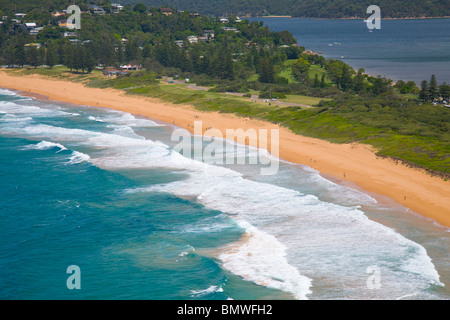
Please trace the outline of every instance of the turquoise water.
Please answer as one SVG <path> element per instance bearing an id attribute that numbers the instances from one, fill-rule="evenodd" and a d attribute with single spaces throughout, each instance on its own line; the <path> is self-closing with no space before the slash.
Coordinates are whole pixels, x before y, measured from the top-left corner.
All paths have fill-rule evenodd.
<path id="1" fill-rule="evenodd" d="M 448 299 L 450 282 L 449 230 L 396 204 L 328 180 L 311 168 L 268 157 L 280 166 L 277 175 L 262 176 L 259 170 L 267 164 L 211 164 L 211 159 L 195 160 L 174 151 L 179 142 L 170 138 L 177 127 L 116 111 L 37 100 L 6 90 L 0 90 L 0 235 L 0 299 L 394 299 L 401 298 L 424 299 Z M 214 156 L 246 159 L 259 151 L 223 140 L 224 146 L 233 146 Z M 81 290 L 68 290 L 66 281 L 70 275 L 65 272 L 70 265 L 78 265 L 81 271 Z M 371 290 L 367 284 L 374 266 L 379 272 L 380 288 Z M 207 147 L 210 141 L 201 141 Z"/>
<path id="2" fill-rule="evenodd" d="M 450 83 L 450 19 L 381 20 L 381 29 L 376 29 L 370 32 L 363 20 L 340 20 L 289 18 L 253 18 L 249 20 L 263 21 L 271 30 L 276 31 L 289 30 L 301 46 L 320 53 L 327 58 L 338 59 L 347 63 L 355 69 L 364 68 L 367 73 L 375 76 L 380 75 L 395 80 L 415 81 L 418 85 L 424 79 L 429 80 L 432 74 L 435 74 L 439 83 L 445 82 Z"/>

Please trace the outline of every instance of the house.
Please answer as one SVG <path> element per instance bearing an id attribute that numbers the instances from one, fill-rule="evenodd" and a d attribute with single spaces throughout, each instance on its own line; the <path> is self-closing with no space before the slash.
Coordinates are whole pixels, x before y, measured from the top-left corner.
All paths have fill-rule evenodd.
<path id="1" fill-rule="evenodd" d="M 241 32 L 240 31 L 233 27 L 222 27 L 221 29 L 225 31 L 231 31 L 237 33 Z"/>
<path id="2" fill-rule="evenodd" d="M 58 22 L 58 26 L 61 27 L 65 28 L 69 28 L 69 23 L 68 25 L 67 20 L 63 19 L 65 20 L 61 20 Z"/>
<path id="3" fill-rule="evenodd" d="M 160 10 L 163 14 L 169 16 L 167 15 L 172 15 L 173 11 L 171 8 L 161 8 Z"/>
<path id="4" fill-rule="evenodd" d="M 199 40 L 197 36 L 188 36 L 187 39 L 188 40 L 190 44 L 194 44 L 198 43 L 198 39 Z"/>
<path id="5" fill-rule="evenodd" d="M 311 50 L 306 50 L 305 49 L 304 54 L 309 55 L 317 55 L 319 54 Z"/>
<path id="6" fill-rule="evenodd" d="M 34 36 L 38 34 L 43 28 L 44 27 L 38 27 L 36 28 L 35 28 L 29 31 L 30 35 L 33 35 Z"/>
<path id="7" fill-rule="evenodd" d="M 30 30 L 36 28 L 36 23 L 32 22 L 26 22 L 28 23 L 24 23 L 23 28 L 24 26 L 24 29 L 29 31 Z"/>
<path id="8" fill-rule="evenodd" d="M 29 48 L 30 47 L 36 47 L 38 50 L 41 46 L 41 44 L 39 43 L 27 43 L 29 44 L 25 44 L 24 46 Z"/>
<path id="9" fill-rule="evenodd" d="M 129 71 L 134 70 L 140 70 L 142 69 L 141 65 L 137 65 L 127 64 L 129 65 L 124 65 L 120 66 L 120 69 Z"/>
<path id="10" fill-rule="evenodd" d="M 117 3 L 112 3 L 111 6 L 111 12 L 114 13 L 119 13 L 124 7 L 121 5 Z"/>
<path id="11" fill-rule="evenodd" d="M 176 40 L 175 42 L 180 48 L 184 47 L 184 41 L 182 40 Z"/>
<path id="12" fill-rule="evenodd" d="M 215 35 L 213 30 L 203 30 L 203 36 L 208 38 L 208 40 L 211 40 L 215 38 Z"/>
<path id="13" fill-rule="evenodd" d="M 66 31 L 68 32 L 64 32 L 64 37 L 75 37 L 77 36 L 77 32 L 70 32 Z"/>
<path id="14" fill-rule="evenodd" d="M 229 21 L 229 19 L 227 18 L 220 18 L 219 21 L 223 23 L 228 23 Z"/>
<path id="15" fill-rule="evenodd" d="M 124 75 L 129 74 L 125 71 L 118 70 L 116 69 L 111 68 L 109 69 L 103 70 L 103 74 L 108 77 L 116 77 L 122 75 Z"/>
<path id="16" fill-rule="evenodd" d="M 100 7 L 96 5 L 90 5 L 89 8 L 94 14 L 104 15 L 106 13 L 103 7 Z"/>
<path id="17" fill-rule="evenodd" d="M 15 16 L 17 18 L 23 18 L 27 15 L 24 13 L 16 13 Z"/>
<path id="18" fill-rule="evenodd" d="M 54 17 L 64 16 L 66 14 L 63 12 L 55 11 L 57 12 L 53 12 L 50 14 Z"/>

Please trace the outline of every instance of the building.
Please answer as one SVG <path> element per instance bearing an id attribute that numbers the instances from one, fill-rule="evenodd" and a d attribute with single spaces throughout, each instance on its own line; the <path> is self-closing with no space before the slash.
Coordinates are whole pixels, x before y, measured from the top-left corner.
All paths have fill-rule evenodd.
<path id="1" fill-rule="evenodd" d="M 225 31 L 229 31 L 237 33 L 240 32 L 240 31 L 233 27 L 222 27 L 221 29 Z"/>
<path id="2" fill-rule="evenodd" d="M 203 30 L 203 36 L 208 38 L 208 40 L 212 40 L 216 37 L 215 36 L 214 30 Z"/>
<path id="3" fill-rule="evenodd" d="M 53 12 L 51 13 L 53 17 L 56 17 L 63 16 L 66 14 L 63 12 L 55 11 L 57 12 Z"/>
<path id="4" fill-rule="evenodd" d="M 190 44 L 194 44 L 198 43 L 199 40 L 197 36 L 188 36 L 187 39 Z"/>
<path id="5" fill-rule="evenodd" d="M 140 70 L 142 69 L 141 65 L 137 65 L 127 64 L 129 65 L 124 65 L 120 66 L 120 69 L 128 71 L 136 70 Z"/>
<path id="6" fill-rule="evenodd" d="M 173 11 L 171 8 L 162 8 L 160 9 L 163 14 L 168 15 L 172 15 Z"/>
<path id="7" fill-rule="evenodd" d="M 41 44 L 39 43 L 27 43 L 29 44 L 25 44 L 24 46 L 29 48 L 30 47 L 36 47 L 37 49 L 41 48 Z"/>
<path id="8" fill-rule="evenodd" d="M 89 8 L 94 14 L 104 15 L 106 13 L 103 7 L 101 7 L 94 5 L 90 5 Z"/>
<path id="9" fill-rule="evenodd" d="M 64 37 L 77 37 L 77 32 L 71 32 L 68 31 L 64 32 Z"/>
<path id="10" fill-rule="evenodd" d="M 30 35 L 33 35 L 34 36 L 38 34 L 43 28 L 44 27 L 37 27 L 29 31 Z"/>
<path id="11" fill-rule="evenodd" d="M 25 30 L 29 30 L 28 31 L 33 29 L 36 28 L 36 23 L 32 22 L 27 22 L 26 24 L 25 22 L 23 26 Z"/>
<path id="12" fill-rule="evenodd" d="M 116 77 L 122 75 L 124 75 L 129 74 L 125 71 L 123 71 L 116 69 L 111 68 L 109 69 L 103 70 L 103 74 L 108 77 Z"/>
<path id="13" fill-rule="evenodd" d="M 175 42 L 180 48 L 184 47 L 184 41 L 182 40 L 176 40 Z"/>
<path id="14" fill-rule="evenodd" d="M 112 3 L 111 6 L 111 13 L 119 13 L 124 7 L 121 5 L 117 3 Z"/>
<path id="15" fill-rule="evenodd" d="M 68 25 L 67 20 L 63 19 L 65 20 L 61 20 L 58 22 L 58 26 L 61 27 L 65 28 L 69 28 L 69 23 Z"/>

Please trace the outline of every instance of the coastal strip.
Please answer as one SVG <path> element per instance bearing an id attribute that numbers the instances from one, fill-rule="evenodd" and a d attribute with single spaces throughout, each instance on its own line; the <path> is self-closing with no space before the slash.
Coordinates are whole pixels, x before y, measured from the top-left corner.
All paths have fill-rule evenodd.
<path id="1" fill-rule="evenodd" d="M 204 128 L 211 127 L 224 132 L 228 129 L 279 129 L 279 154 L 282 159 L 295 163 L 308 165 L 322 173 L 353 183 L 367 191 L 386 196 L 424 216 L 433 219 L 443 226 L 450 227 L 450 182 L 429 175 L 421 169 L 411 168 L 389 159 L 377 157 L 376 152 L 369 146 L 357 143 L 347 144 L 337 144 L 318 139 L 296 135 L 288 129 L 269 122 L 216 112 L 203 112 L 190 105 L 175 105 L 152 98 L 128 95 L 123 91 L 115 89 L 107 89 L 89 88 L 80 83 L 52 79 L 36 75 L 16 76 L 0 71 L 0 87 L 21 91 L 26 95 L 79 105 L 108 108 L 146 117 L 178 126 L 193 132 L 194 121 L 202 120 Z"/>

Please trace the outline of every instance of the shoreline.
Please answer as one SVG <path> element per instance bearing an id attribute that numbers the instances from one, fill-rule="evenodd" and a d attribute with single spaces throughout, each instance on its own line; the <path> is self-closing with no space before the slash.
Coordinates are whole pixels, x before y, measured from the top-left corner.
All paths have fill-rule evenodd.
<path id="1" fill-rule="evenodd" d="M 323 174 L 355 185 L 368 192 L 385 196 L 427 218 L 432 219 L 443 226 L 450 227 L 450 182 L 426 174 L 423 170 L 409 167 L 394 162 L 393 160 L 377 157 L 370 146 L 356 143 L 348 144 L 335 144 L 327 141 L 294 134 L 289 129 L 264 121 L 239 117 L 235 115 L 216 112 L 203 112 L 190 105 L 176 105 L 153 98 L 127 94 L 121 90 L 90 88 L 78 83 L 62 80 L 57 80 L 38 75 L 14 76 L 0 70 L 0 87 L 19 91 L 24 95 L 32 96 L 38 99 L 45 99 L 86 106 L 109 108 L 162 121 L 189 130 L 192 134 L 194 121 L 202 120 L 204 133 L 208 126 L 217 129 L 224 133 L 228 129 L 279 129 L 279 157 L 290 162 L 309 166 Z"/>
<path id="2" fill-rule="evenodd" d="M 246 19 L 249 18 L 289 18 L 308 19 L 329 20 L 363 20 L 367 18 L 368 17 L 355 17 L 333 18 L 311 17 L 302 17 L 290 16 L 276 15 L 270 16 L 261 16 L 245 17 L 241 17 Z M 437 17 L 407 17 L 399 18 L 385 17 L 381 17 L 382 20 L 413 20 L 434 19 L 449 19 L 450 17 L 450 16 L 439 16 Z"/>

